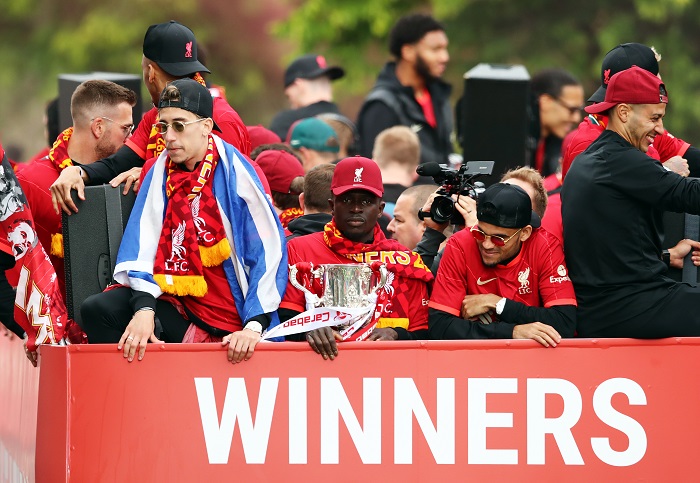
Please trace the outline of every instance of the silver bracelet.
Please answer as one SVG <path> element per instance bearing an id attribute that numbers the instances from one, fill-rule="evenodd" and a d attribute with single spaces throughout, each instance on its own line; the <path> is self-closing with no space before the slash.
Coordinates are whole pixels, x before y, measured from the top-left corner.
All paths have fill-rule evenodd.
<path id="1" fill-rule="evenodd" d="M 143 311 L 150 311 L 155 313 L 155 309 L 150 307 L 149 307 L 145 306 L 147 307 L 142 307 L 135 312 L 136 313 Z"/>

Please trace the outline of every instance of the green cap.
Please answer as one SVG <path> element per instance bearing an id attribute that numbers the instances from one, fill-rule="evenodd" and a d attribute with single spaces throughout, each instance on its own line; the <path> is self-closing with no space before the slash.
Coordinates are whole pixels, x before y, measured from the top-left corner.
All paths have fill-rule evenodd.
<path id="1" fill-rule="evenodd" d="M 303 147 L 317 151 L 331 152 L 335 153 L 339 152 L 339 143 L 337 135 L 333 129 L 328 124 L 317 118 L 307 118 L 293 124 L 289 143 L 292 148 L 298 149 Z"/>

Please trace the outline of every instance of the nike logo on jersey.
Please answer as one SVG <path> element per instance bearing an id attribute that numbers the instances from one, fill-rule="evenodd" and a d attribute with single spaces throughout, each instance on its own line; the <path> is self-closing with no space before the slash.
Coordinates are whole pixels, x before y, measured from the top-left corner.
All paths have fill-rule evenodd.
<path id="1" fill-rule="evenodd" d="M 479 278 L 477 280 L 477 285 L 484 285 L 488 283 L 497 279 L 497 277 L 492 278 L 487 280 L 482 281 L 479 276 Z"/>

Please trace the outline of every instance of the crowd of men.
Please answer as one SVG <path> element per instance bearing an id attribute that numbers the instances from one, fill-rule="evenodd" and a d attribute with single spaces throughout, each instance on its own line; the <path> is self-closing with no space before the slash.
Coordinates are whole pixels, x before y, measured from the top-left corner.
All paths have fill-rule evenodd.
<path id="1" fill-rule="evenodd" d="M 306 343 L 325 359 L 334 359 L 343 340 L 390 340 L 522 338 L 553 348 L 569 337 L 659 337 L 700 335 L 700 317 L 691 309 L 700 288 L 669 279 L 667 269 L 681 266 L 685 258 L 700 266 L 700 242 L 686 239 L 664 252 L 661 217 L 665 211 L 700 213 L 700 151 L 665 131 L 662 123 L 669 94 L 660 76 L 656 50 L 640 44 L 622 44 L 609 51 L 601 66 L 601 85 L 584 109 L 583 87 L 569 72 L 550 68 L 532 76 L 533 112 L 531 167 L 514 168 L 477 195 L 452 195 L 458 221 L 434 220 L 430 213 L 437 187 L 419 182 L 416 167 L 428 162 L 449 163 L 453 127 L 449 85 L 441 79 L 449 58 L 446 29 L 431 16 L 417 14 L 399 18 L 389 37 L 391 60 L 384 66 L 353 124 L 333 102 L 332 82 L 344 76 L 342 67 L 328 65 L 324 56 L 309 54 L 292 61 L 284 75 L 284 89 L 290 105 L 265 126 L 247 126 L 222 95 L 213 95 L 202 75 L 210 71 L 198 59 L 196 38 L 188 27 L 173 21 L 149 26 L 143 41 L 142 72 L 153 106 L 135 127 L 132 116 L 136 93 L 106 80 L 82 82 L 71 97 L 72 126 L 58 135 L 48 154 L 14 172 L 5 158 L 0 183 L 0 218 L 8 238 L 0 243 L 0 322 L 25 340 L 29 359 L 36 363 L 36 346 L 43 343 L 116 343 L 127 361 L 143 359 L 149 342 L 216 342 L 225 347 L 230 362 L 249 360 L 261 339 L 285 340 L 274 331 L 319 308 L 311 296 L 313 267 L 332 265 L 367 265 L 381 281 L 361 330 L 355 334 L 341 323 L 287 332 L 286 340 Z M 107 183 L 138 194 L 119 248 L 112 286 L 82 302 L 80 326 L 65 316 L 64 256 L 60 214 L 78 212 L 70 192 L 85 200 L 85 186 Z M 41 257 L 28 256 L 42 247 L 49 254 L 38 289 L 48 292 L 54 321 L 40 325 L 11 313 L 15 287 L 23 295 L 28 262 L 42 263 Z M 307 290 L 288 274 L 291 266 L 303 271 Z"/>

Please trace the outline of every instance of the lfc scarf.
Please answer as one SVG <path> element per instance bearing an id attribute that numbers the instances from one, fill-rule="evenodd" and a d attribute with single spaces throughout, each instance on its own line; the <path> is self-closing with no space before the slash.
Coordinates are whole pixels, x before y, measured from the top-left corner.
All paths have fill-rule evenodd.
<path id="1" fill-rule="evenodd" d="M 182 169 L 168 157 L 166 161 L 166 195 L 169 199 L 157 249 L 154 270 L 154 279 L 166 294 L 204 296 L 208 290 L 203 274 L 203 266 L 208 267 L 217 266 L 230 256 L 231 250 L 223 226 L 216 199 L 213 194 L 210 180 L 218 162 L 219 157 L 214 148 L 214 140 L 210 134 L 206 154 L 202 162 L 191 172 Z"/>
<path id="2" fill-rule="evenodd" d="M 36 233 L 32 216 L 23 193 L 10 163 L 0 145 L 0 230 L 2 230 L 0 249 L 14 256 L 17 264 L 21 269 L 15 299 L 14 318 L 27 334 L 27 348 L 32 351 L 40 344 L 52 344 L 63 343 L 67 314 L 54 269 L 41 244 Z"/>
<path id="3" fill-rule="evenodd" d="M 344 237 L 336 227 L 334 220 L 332 220 L 324 226 L 324 240 L 331 250 L 340 255 L 353 260 L 370 264 L 378 260 L 386 264 L 388 269 L 400 277 L 415 278 L 427 282 L 433 281 L 433 276 L 428 267 L 424 264 L 420 255 L 414 252 L 407 250 L 395 240 L 387 239 L 377 223 L 374 227 L 373 243 L 367 244 L 352 241 Z"/>
<path id="4" fill-rule="evenodd" d="M 303 210 L 299 208 L 290 208 L 281 212 L 279 215 L 280 220 L 283 228 L 287 228 L 289 223 L 295 219 L 298 218 L 304 214 Z"/>
<path id="5" fill-rule="evenodd" d="M 56 140 L 48 154 L 48 158 L 56 168 L 59 173 L 66 168 L 74 164 L 67 151 L 69 142 L 73 132 L 73 128 L 71 127 L 61 133 Z M 50 250 L 51 254 L 60 258 L 64 258 L 63 238 L 62 233 L 58 232 L 51 235 L 51 245 Z"/>

